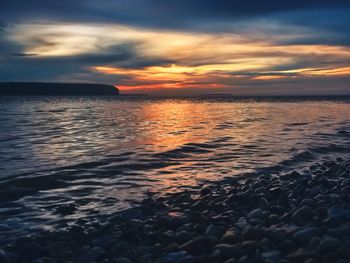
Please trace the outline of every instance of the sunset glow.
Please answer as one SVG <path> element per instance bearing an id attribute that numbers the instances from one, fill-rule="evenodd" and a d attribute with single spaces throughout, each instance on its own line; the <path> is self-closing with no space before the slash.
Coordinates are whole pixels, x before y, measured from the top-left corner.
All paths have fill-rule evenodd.
<path id="1" fill-rule="evenodd" d="M 150 90 L 161 92 L 173 89 L 191 92 L 222 92 L 242 94 L 251 90 L 274 92 L 283 89 L 270 86 L 278 84 L 286 87 L 298 82 L 298 90 L 302 93 L 307 93 L 308 87 L 323 85 L 325 79 L 338 83 L 340 89 L 347 90 L 347 81 L 343 78 L 350 78 L 350 47 L 346 42 L 347 36 L 341 32 L 329 30 L 325 27 L 309 26 L 299 23 L 288 17 L 286 21 L 277 12 L 276 17 L 270 16 L 264 18 L 256 17 L 246 20 L 193 21 L 194 24 L 176 26 L 172 25 L 149 25 L 128 21 L 82 21 L 71 19 L 31 19 L 17 22 L 14 27 L 7 26 L 0 39 L 10 51 L 9 55 L 3 55 L 1 59 L 7 66 L 2 75 L 9 81 L 17 80 L 16 68 L 23 67 L 28 68 L 28 78 L 38 79 L 36 75 L 44 69 L 50 69 L 45 77 L 49 81 L 62 81 L 104 83 L 115 85 L 125 92 L 137 92 L 146 93 Z M 37 69 L 32 74 L 30 69 Z"/>

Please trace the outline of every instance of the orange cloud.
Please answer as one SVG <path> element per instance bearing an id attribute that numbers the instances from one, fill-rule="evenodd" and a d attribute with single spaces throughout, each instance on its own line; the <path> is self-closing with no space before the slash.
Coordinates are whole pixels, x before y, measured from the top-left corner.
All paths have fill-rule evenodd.
<path id="1" fill-rule="evenodd" d="M 332 76 L 337 76 L 350 75 L 350 67 L 338 67 L 340 68 L 324 69 L 319 69 L 307 71 L 307 74 L 314 75 Z"/>
<path id="2" fill-rule="evenodd" d="M 288 77 L 289 76 L 277 75 L 261 75 L 263 76 L 259 76 L 252 78 L 255 80 L 268 80 L 283 79 Z"/>

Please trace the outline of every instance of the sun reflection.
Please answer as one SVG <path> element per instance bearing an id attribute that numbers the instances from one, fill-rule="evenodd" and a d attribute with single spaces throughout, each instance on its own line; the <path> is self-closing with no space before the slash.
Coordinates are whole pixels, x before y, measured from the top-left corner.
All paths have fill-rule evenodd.
<path id="1" fill-rule="evenodd" d="M 194 136 L 192 128 L 197 125 L 200 120 L 199 118 L 192 115 L 194 112 L 199 113 L 200 105 L 189 103 L 180 103 L 171 100 L 160 103 L 153 104 L 143 107 L 141 119 L 144 119 L 148 123 L 152 123 L 152 129 L 145 130 L 144 136 L 139 143 L 156 146 L 160 144 L 162 148 L 170 149 L 186 143 L 192 141 Z"/>

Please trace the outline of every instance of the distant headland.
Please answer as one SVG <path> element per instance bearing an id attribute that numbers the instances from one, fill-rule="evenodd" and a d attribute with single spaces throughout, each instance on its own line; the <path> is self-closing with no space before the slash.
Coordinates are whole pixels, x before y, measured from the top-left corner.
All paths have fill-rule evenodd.
<path id="1" fill-rule="evenodd" d="M 102 96 L 119 95 L 119 90 L 115 87 L 111 85 L 100 84 L 82 83 L 54 83 L 32 82 L 0 82 L 0 96 Z"/>

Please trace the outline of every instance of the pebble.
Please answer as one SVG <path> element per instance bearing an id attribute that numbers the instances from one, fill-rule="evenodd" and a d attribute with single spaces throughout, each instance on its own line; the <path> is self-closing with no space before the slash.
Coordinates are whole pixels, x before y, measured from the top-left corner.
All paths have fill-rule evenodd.
<path id="1" fill-rule="evenodd" d="M 92 262 L 91 263 L 95 261 L 96 257 L 96 256 L 92 251 L 88 251 L 80 255 L 76 258 L 74 262 L 77 263 L 88 263 Z"/>
<path id="2" fill-rule="evenodd" d="M 269 214 L 268 220 L 269 224 L 270 224 L 272 225 L 277 223 L 278 221 L 279 223 L 279 216 L 275 214 L 271 214 L 270 216 Z"/>
<path id="3" fill-rule="evenodd" d="M 243 239 L 248 240 L 252 240 L 261 239 L 263 237 L 264 231 L 261 229 L 260 228 L 247 226 L 243 229 L 242 234 Z"/>
<path id="4" fill-rule="evenodd" d="M 297 261 L 299 262 L 304 261 L 311 257 L 317 256 L 319 252 L 320 248 L 320 239 L 318 238 L 313 238 L 309 243 L 307 246 L 299 248 L 297 251 L 292 253 L 287 256 L 288 259 Z"/>
<path id="5" fill-rule="evenodd" d="M 302 206 L 304 206 L 313 207 L 315 204 L 314 200 L 310 198 L 305 198 L 305 200 L 304 198 L 300 204 Z"/>
<path id="6" fill-rule="evenodd" d="M 122 242 L 124 241 L 120 242 L 119 242 L 112 247 L 111 249 L 111 253 L 114 255 L 119 255 L 123 253 L 128 250 L 129 246 L 127 242 Z"/>
<path id="7" fill-rule="evenodd" d="M 333 205 L 328 211 L 328 218 L 324 221 L 327 223 L 333 225 L 338 225 L 343 222 L 347 222 L 350 221 L 350 209 L 346 209 L 338 207 L 334 207 Z"/>
<path id="8" fill-rule="evenodd" d="M 260 208 L 265 210 L 269 209 L 270 205 L 268 201 L 264 198 L 262 198 L 264 197 L 260 198 L 259 203 Z"/>
<path id="9" fill-rule="evenodd" d="M 306 245 L 312 238 L 320 235 L 320 229 L 316 227 L 310 227 L 297 231 L 293 236 L 293 241 L 301 245 Z"/>
<path id="10" fill-rule="evenodd" d="M 286 237 L 281 232 L 271 229 L 269 229 L 264 232 L 264 236 L 268 238 L 275 243 L 278 244 L 283 242 L 286 241 Z"/>
<path id="11" fill-rule="evenodd" d="M 185 259 L 188 255 L 186 251 L 179 251 L 177 252 L 173 252 L 168 254 L 164 257 L 164 261 L 167 263 L 176 263 L 180 261 L 181 260 Z"/>
<path id="12" fill-rule="evenodd" d="M 296 224 L 300 226 L 304 225 L 313 218 L 313 209 L 308 206 L 302 206 L 302 207 L 295 211 L 292 216 L 292 219 Z"/>
<path id="13" fill-rule="evenodd" d="M 186 231 L 181 231 L 177 233 L 176 234 L 175 236 L 178 242 L 183 243 L 187 242 L 192 238 L 192 234 Z"/>
<path id="14" fill-rule="evenodd" d="M 243 252 L 238 246 L 227 244 L 219 244 L 215 246 L 215 249 L 219 250 L 223 256 L 224 257 L 226 258 L 231 257 L 236 258 L 242 255 L 243 253 Z"/>
<path id="15" fill-rule="evenodd" d="M 321 253 L 325 254 L 333 251 L 339 248 L 341 244 L 341 240 L 340 242 L 338 239 L 328 236 L 329 237 L 325 237 L 322 239 L 320 249 Z"/>
<path id="16" fill-rule="evenodd" d="M 111 217 L 110 221 L 113 223 L 116 223 L 122 221 L 128 221 L 133 219 L 137 219 L 141 220 L 143 216 L 143 212 L 141 209 L 137 208 L 130 208 L 116 214 L 115 216 Z"/>
<path id="17" fill-rule="evenodd" d="M 264 221 L 256 218 L 252 218 L 254 219 L 250 219 L 249 222 L 252 226 L 260 226 L 264 225 Z"/>
<path id="18" fill-rule="evenodd" d="M 116 263 L 131 263 L 133 262 L 129 259 L 125 257 L 118 257 L 114 259 L 113 262 Z"/>
<path id="19" fill-rule="evenodd" d="M 260 219 L 263 218 L 263 213 L 261 209 L 259 208 L 257 209 L 256 209 L 252 211 L 248 214 L 248 217 L 249 219 L 256 218 Z"/>
<path id="20" fill-rule="evenodd" d="M 206 228 L 205 233 L 205 235 L 210 236 L 212 236 L 217 237 L 218 235 L 218 231 L 214 225 L 210 225 Z"/>
<path id="21" fill-rule="evenodd" d="M 350 226 L 339 226 L 341 227 L 333 228 L 332 228 L 328 230 L 328 234 L 332 236 L 337 238 L 341 238 L 345 236 L 349 237 L 350 235 Z"/>
<path id="22" fill-rule="evenodd" d="M 280 251 L 276 250 L 270 250 L 272 251 L 267 251 L 262 253 L 261 255 L 263 259 L 268 260 L 272 262 L 277 262 L 281 259 L 282 255 L 282 253 Z"/>
<path id="23" fill-rule="evenodd" d="M 220 241 L 222 243 L 232 244 L 236 243 L 239 239 L 238 235 L 237 234 L 234 230 L 227 230 L 222 237 Z"/>
<path id="24" fill-rule="evenodd" d="M 217 241 L 215 238 L 207 236 L 199 236 L 180 246 L 180 249 L 191 253 L 196 254 L 204 253 L 210 251 Z"/>
<path id="25" fill-rule="evenodd" d="M 263 238 L 260 243 L 260 245 L 261 249 L 265 250 L 269 250 L 267 249 L 271 248 L 272 244 L 270 240 L 266 238 Z"/>
<path id="26" fill-rule="evenodd" d="M 97 258 L 103 254 L 104 252 L 104 250 L 102 248 L 98 247 L 93 247 L 91 250 L 91 251 L 94 255 L 96 259 Z"/>

